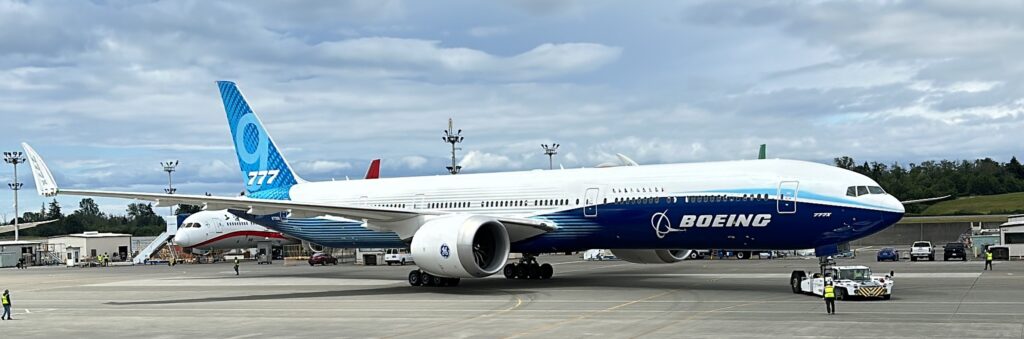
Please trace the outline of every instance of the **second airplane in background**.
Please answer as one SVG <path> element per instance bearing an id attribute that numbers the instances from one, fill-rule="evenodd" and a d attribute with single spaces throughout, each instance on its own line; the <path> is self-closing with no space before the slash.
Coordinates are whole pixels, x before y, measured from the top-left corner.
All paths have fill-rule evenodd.
<path id="1" fill-rule="evenodd" d="M 286 236 L 248 220 L 240 218 L 226 210 L 218 210 L 216 211 L 203 211 L 191 214 L 183 220 L 173 239 L 174 244 L 182 247 L 203 250 L 219 250 L 246 249 L 256 247 L 259 242 L 270 242 L 275 246 L 299 243 L 297 239 Z M 378 179 L 380 172 L 380 159 L 373 159 L 368 168 L 364 179 Z"/>

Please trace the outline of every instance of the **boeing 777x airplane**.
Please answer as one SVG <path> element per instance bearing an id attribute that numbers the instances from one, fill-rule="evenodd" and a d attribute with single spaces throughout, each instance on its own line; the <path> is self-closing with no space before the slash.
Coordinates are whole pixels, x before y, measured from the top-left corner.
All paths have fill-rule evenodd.
<path id="1" fill-rule="evenodd" d="M 408 274 L 411 285 L 457 285 L 460 278 L 480 278 L 503 272 L 508 278 L 551 278 L 551 264 L 538 265 L 535 254 L 607 248 L 626 261 L 641 263 L 671 263 L 681 261 L 689 249 L 725 248 L 743 250 L 816 248 L 818 256 L 834 254 L 838 244 L 867 236 L 896 223 L 904 215 L 904 205 L 869 178 L 848 170 L 817 163 L 788 160 L 756 160 L 434 176 L 345 181 L 308 182 L 297 176 L 233 82 L 222 81 L 218 83 L 247 193 L 244 198 L 60 189 L 42 158 L 24 143 L 40 195 L 49 196 L 61 194 L 138 199 L 156 202 L 158 207 L 176 204 L 203 204 L 207 210 L 228 209 L 240 216 L 299 239 L 331 247 L 410 247 L 419 269 Z M 506 264 L 510 252 L 524 254 L 519 263 Z"/>

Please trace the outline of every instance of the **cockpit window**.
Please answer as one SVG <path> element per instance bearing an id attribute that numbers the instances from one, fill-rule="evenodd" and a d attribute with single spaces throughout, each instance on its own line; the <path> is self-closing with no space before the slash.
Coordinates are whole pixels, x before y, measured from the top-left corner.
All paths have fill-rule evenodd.
<path id="1" fill-rule="evenodd" d="M 856 197 L 869 194 L 888 194 L 881 187 L 877 186 L 851 186 L 847 188 L 846 196 Z"/>

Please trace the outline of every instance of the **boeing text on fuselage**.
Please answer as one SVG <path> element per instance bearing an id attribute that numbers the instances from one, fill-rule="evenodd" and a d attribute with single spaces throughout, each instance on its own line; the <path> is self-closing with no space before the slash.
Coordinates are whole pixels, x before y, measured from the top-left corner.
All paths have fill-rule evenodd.
<path id="1" fill-rule="evenodd" d="M 673 232 L 681 231 L 687 228 L 704 228 L 711 227 L 715 228 L 726 227 L 766 227 L 771 223 L 772 214 L 706 214 L 700 215 L 686 214 L 681 217 L 678 228 L 672 226 L 671 220 L 668 215 L 666 211 L 654 213 L 651 218 L 651 224 L 658 238 L 664 238 L 668 233 Z"/>

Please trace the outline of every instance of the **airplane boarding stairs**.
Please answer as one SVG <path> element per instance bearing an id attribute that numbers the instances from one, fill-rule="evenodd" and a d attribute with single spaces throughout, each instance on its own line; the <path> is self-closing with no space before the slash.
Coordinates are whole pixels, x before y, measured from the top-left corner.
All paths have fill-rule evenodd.
<path id="1" fill-rule="evenodd" d="M 141 251 L 132 259 L 135 264 L 143 264 L 155 253 L 165 246 L 174 235 L 167 232 L 163 232 L 156 237 L 148 246 Z"/>

